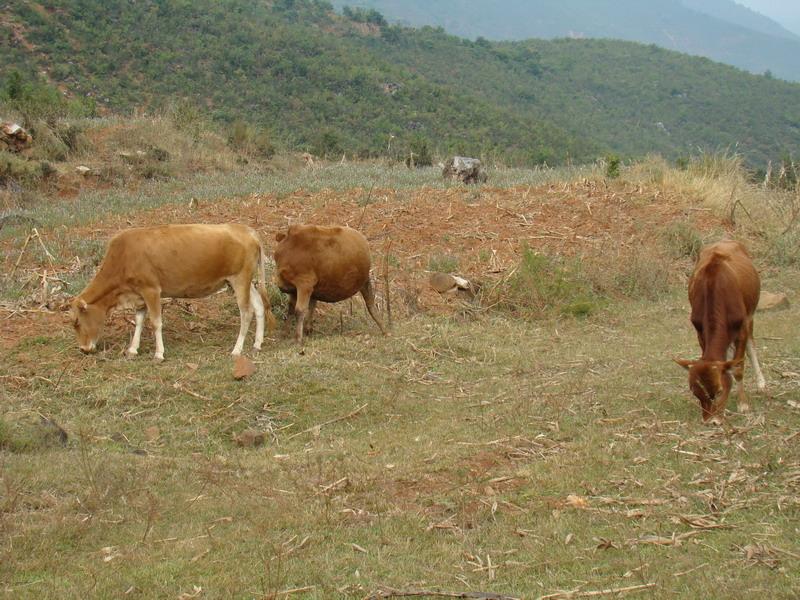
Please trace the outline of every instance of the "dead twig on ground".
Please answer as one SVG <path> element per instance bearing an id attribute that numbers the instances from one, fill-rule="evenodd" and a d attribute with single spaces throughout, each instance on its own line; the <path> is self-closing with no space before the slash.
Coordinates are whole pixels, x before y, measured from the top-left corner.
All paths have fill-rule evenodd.
<path id="1" fill-rule="evenodd" d="M 368 406 L 368 403 L 365 404 L 345 415 L 331 419 L 322 423 L 313 426 L 304 430 L 291 435 L 288 439 L 292 439 L 303 434 L 321 430 L 322 427 L 344 420 L 351 418 L 360 412 Z"/>
<path id="2" fill-rule="evenodd" d="M 382 586 L 381 589 L 367 596 L 364 600 L 378 600 L 388 598 L 411 597 L 440 597 L 470 599 L 485 600 L 520 600 L 518 597 L 508 596 L 496 593 L 486 592 L 459 592 L 439 590 L 401 590 Z"/>
<path id="3" fill-rule="evenodd" d="M 656 587 L 656 583 L 648 583 L 646 584 L 638 585 L 621 588 L 611 588 L 603 590 L 559 592 L 539 597 L 537 600 L 569 600 L 575 598 L 586 598 L 610 595 L 618 595 L 626 593 L 640 591 Z"/>

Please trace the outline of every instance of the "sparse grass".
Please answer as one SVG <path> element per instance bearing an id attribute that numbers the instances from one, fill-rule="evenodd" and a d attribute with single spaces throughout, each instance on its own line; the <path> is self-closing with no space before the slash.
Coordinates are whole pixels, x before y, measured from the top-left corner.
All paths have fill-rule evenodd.
<path id="1" fill-rule="evenodd" d="M 15 545 L 3 547 L 2 578 L 14 597 L 114 596 L 133 588 L 145 596 L 175 596 L 201 586 L 204 597 L 259 596 L 312 585 L 302 598 L 363 598 L 379 586 L 487 590 L 530 598 L 563 589 L 600 589 L 655 582 L 654 596 L 728 597 L 768 590 L 772 598 L 791 598 L 798 592 L 795 486 L 800 460 L 797 446 L 781 441 L 797 431 L 797 413 L 785 400 L 797 397 L 796 381 L 770 377 L 773 400 L 756 395 L 754 417 L 732 416 L 733 432 L 702 426 L 682 373 L 667 357 L 697 352 L 679 292 L 661 303 L 626 303 L 602 319 L 527 322 L 495 315 L 468 323 L 428 317 L 402 322 L 391 339 L 373 336 L 366 318 L 348 319 L 340 336 L 336 307 L 318 322 L 318 333 L 301 357 L 291 339 L 272 340 L 257 358 L 259 370 L 252 380 L 233 382 L 227 352 L 232 327 L 215 325 L 202 335 L 204 344 L 171 314 L 167 362 L 154 369 L 145 356 L 127 362 L 116 354 L 124 340 L 109 335 L 110 346 L 101 356 L 81 357 L 65 332 L 54 332 L 46 344 L 20 347 L 2 358 L 3 371 L 22 379 L 2 381 L 9 413 L 32 405 L 52 415 L 74 434 L 68 448 L 3 456 L 3 479 L 17 498 L 2 518 L 2 529 Z M 797 371 L 800 345 L 790 338 L 759 344 L 764 364 Z M 267 448 L 237 448 L 231 434 L 269 423 L 275 433 Z M 760 315 L 760 335 L 775 338 L 798 313 Z M 34 363 L 38 373 L 59 384 L 27 378 Z M 354 417 L 313 428 L 364 406 Z M 706 562 L 714 569 L 691 570 Z"/>
<path id="2" fill-rule="evenodd" d="M 502 593 L 528 599 L 566 590 L 592 591 L 655 584 L 638 597 L 732 598 L 745 597 L 796 598 L 800 593 L 798 524 L 800 467 L 800 340 L 792 333 L 800 308 L 756 314 L 757 345 L 770 395 L 755 393 L 749 363 L 744 376 L 755 412 L 749 416 L 731 413 L 728 428 L 706 427 L 673 356 L 695 357 L 699 350 L 689 321 L 684 282 L 671 280 L 675 260 L 689 265 L 697 237 L 689 225 L 677 224 L 642 247 L 636 243 L 599 246 L 604 263 L 524 252 L 521 263 L 495 290 L 501 310 L 477 311 L 468 319 L 421 313 L 396 318 L 392 337 L 380 337 L 359 302 L 321 307 L 302 356 L 290 335 L 281 330 L 267 340 L 251 379 L 233 381 L 230 351 L 239 321 L 230 295 L 166 305 L 164 322 L 167 361 L 155 366 L 148 357 L 154 343 L 147 327 L 138 359 L 120 357 L 132 329 L 125 314 L 111 317 L 98 355 L 83 356 L 59 315 L 0 314 L 0 336 L 27 325 L 32 332 L 0 351 L 0 589 L 12 598 L 154 597 L 271 598 L 289 597 L 363 599 L 382 586 Z M 77 251 L 84 266 L 69 284 L 78 288 L 102 253 L 102 242 L 75 238 L 70 227 L 198 196 L 203 202 L 256 192 L 384 187 L 446 189 L 436 170 L 344 164 L 275 175 L 234 173 L 143 185 L 138 192 L 100 191 L 37 212 L 49 245 Z M 764 288 L 796 292 L 797 268 L 763 268 Z M 545 183 L 557 173 L 497 171 L 496 178 L 518 185 Z M 750 235 L 755 225 L 741 223 L 736 231 L 763 252 L 777 221 L 759 221 L 764 238 Z M 66 445 L 38 429 L 38 414 L 47 415 L 70 434 Z M 248 428 L 266 432 L 265 447 L 238 447 L 232 438 Z M 30 225 L 8 225 L 0 235 L 23 243 Z M 48 264 L 41 247 L 29 247 L 37 264 Z M 273 287 L 272 301 L 282 312 L 284 299 Z M 482 265 L 494 255 L 475 253 Z"/>

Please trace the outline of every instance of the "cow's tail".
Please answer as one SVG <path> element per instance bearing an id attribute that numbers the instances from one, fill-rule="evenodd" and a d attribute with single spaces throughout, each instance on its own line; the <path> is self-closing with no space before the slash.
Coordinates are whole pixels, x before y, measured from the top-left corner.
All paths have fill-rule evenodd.
<path id="1" fill-rule="evenodd" d="M 272 311 L 271 304 L 266 287 L 266 271 L 265 250 L 260 238 L 257 237 L 259 250 L 257 290 L 263 302 L 265 312 L 265 316 L 269 330 L 272 331 L 276 328 L 276 320 Z"/>

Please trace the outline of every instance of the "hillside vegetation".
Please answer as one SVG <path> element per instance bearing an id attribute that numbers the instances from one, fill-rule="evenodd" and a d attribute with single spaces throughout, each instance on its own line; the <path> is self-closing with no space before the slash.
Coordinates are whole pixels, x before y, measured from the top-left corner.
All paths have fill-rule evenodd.
<path id="1" fill-rule="evenodd" d="M 142 2 L 57 0 L 46 5 L 33 1 L 0 7 L 0 59 L 7 67 L 0 74 L 0 86 L 8 90 L 9 75 L 16 69 L 30 82 L 42 70 L 50 83 L 71 97 L 90 99 L 97 114 L 190 105 L 214 122 L 228 126 L 242 119 L 280 148 L 301 149 L 332 158 L 346 155 L 405 157 L 413 149 L 430 148 L 435 154 L 464 153 L 516 164 L 580 162 L 613 153 L 627 158 L 656 151 L 672 159 L 705 149 L 734 147 L 752 164 L 759 165 L 793 152 L 800 144 L 800 87 L 650 46 L 610 41 L 566 40 L 498 44 L 461 40 L 429 27 L 418 30 L 389 26 L 380 14 L 354 11 L 349 17 L 337 16 L 328 2 L 305 0 L 258 2 L 251 0 Z"/>
<path id="2" fill-rule="evenodd" d="M 480 36 L 493 40 L 522 40 L 530 38 L 586 37 L 619 39 L 654 44 L 673 50 L 706 57 L 757 73 L 769 71 L 782 78 L 795 81 L 800 80 L 800 65 L 795 58 L 800 52 L 800 38 L 771 20 L 748 9 L 731 0 L 545 0 L 534 2 L 526 0 L 442 0 L 435 2 L 420 0 L 335 0 L 334 4 L 341 8 L 350 5 L 377 9 L 393 21 L 420 27 L 425 25 L 442 26 L 450 33 L 472 39 Z"/>

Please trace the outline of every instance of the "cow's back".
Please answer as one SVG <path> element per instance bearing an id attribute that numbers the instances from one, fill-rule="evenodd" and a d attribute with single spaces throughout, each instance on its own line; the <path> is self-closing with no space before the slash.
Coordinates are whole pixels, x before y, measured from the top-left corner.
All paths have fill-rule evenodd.
<path id="1" fill-rule="evenodd" d="M 110 241 L 108 251 L 99 275 L 104 271 L 119 279 L 121 285 L 157 285 L 165 297 L 182 297 L 187 298 L 204 297 L 224 286 L 227 278 L 241 271 L 247 261 L 258 261 L 259 243 L 249 227 L 236 224 L 215 225 L 189 224 L 129 229 L 118 234 Z"/>
<path id="2" fill-rule="evenodd" d="M 760 293 L 760 278 L 744 245 L 737 241 L 725 240 L 704 247 L 701 251 L 689 285 L 689 298 L 694 310 L 702 308 L 705 313 L 705 302 L 725 303 L 728 312 L 743 312 L 747 315 L 753 315 L 757 306 Z M 714 287 L 715 295 L 713 299 L 705 296 L 710 286 Z"/>
<path id="3" fill-rule="evenodd" d="M 348 298 L 359 291 L 369 278 L 370 260 L 368 243 L 362 234 L 348 227 L 325 227 L 309 225 L 292 225 L 287 234 L 275 248 L 274 255 L 279 280 L 292 285 L 299 278 L 313 277 L 314 283 L 313 298 L 327 302 L 335 302 Z"/>

